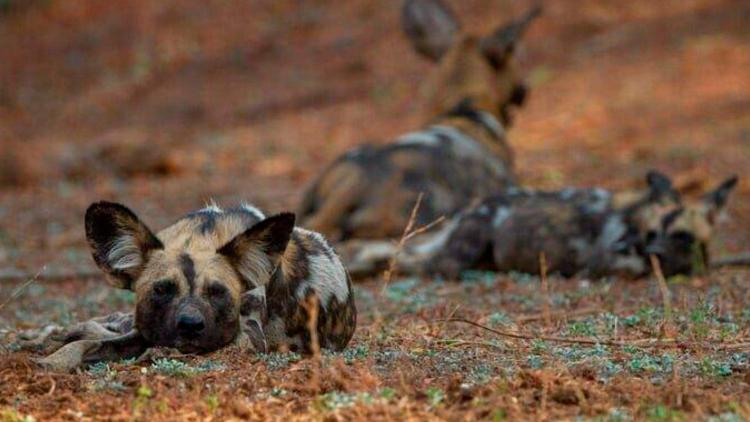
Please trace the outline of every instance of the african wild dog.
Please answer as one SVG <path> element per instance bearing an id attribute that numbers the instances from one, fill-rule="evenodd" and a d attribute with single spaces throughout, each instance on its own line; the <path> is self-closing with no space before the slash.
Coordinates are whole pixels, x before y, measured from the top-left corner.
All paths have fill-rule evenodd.
<path id="1" fill-rule="evenodd" d="M 116 203 L 98 202 L 88 208 L 85 220 L 86 235 L 96 263 L 114 286 L 136 292 L 135 314 L 90 321 L 67 333 L 67 341 L 112 339 L 129 331 L 127 344 L 117 343 L 122 347 L 131 347 L 134 354 L 149 346 L 175 347 L 185 354 L 213 351 L 247 336 L 257 350 L 311 351 L 311 331 L 308 325 L 313 304 L 318 307 L 316 323 L 318 346 L 332 349 L 343 349 L 352 337 L 356 323 L 356 312 L 349 276 L 336 253 L 318 233 L 294 227 L 295 214 L 285 213 L 266 217 L 256 208 L 246 205 L 224 211 L 214 205 L 188 215 L 155 235 L 130 209 Z"/>
<path id="2" fill-rule="evenodd" d="M 738 176 L 732 176 L 724 181 L 716 188 L 706 194 L 698 201 L 687 204 L 663 216 L 658 227 L 647 233 L 648 240 L 646 251 L 657 256 L 665 274 L 689 274 L 707 270 L 710 264 L 709 245 L 718 217 L 726 205 L 729 195 L 738 182 Z"/>
<path id="3" fill-rule="evenodd" d="M 428 126 L 422 130 L 404 135 L 393 143 L 383 146 L 363 146 L 340 157 L 315 181 L 305 194 L 300 212 L 302 225 L 322 233 L 334 240 L 353 238 L 385 238 L 400 235 L 420 193 L 425 195 L 417 217 L 417 223 L 425 224 L 443 215 L 452 215 L 474 199 L 486 196 L 514 184 L 513 157 L 505 135 L 505 128 L 510 122 L 510 108 L 523 104 L 526 88 L 514 64 L 514 50 L 522 35 L 541 9 L 535 8 L 519 19 L 499 28 L 491 34 L 483 37 L 471 35 L 462 31 L 452 11 L 439 0 L 406 0 L 402 15 L 404 30 L 418 52 L 439 64 L 428 83 Z"/>
<path id="4" fill-rule="evenodd" d="M 680 196 L 667 177 L 657 172 L 650 172 L 647 177 L 647 189 L 634 192 L 613 193 L 599 188 L 580 189 L 570 188 L 557 191 L 540 191 L 511 188 L 500 194 L 491 196 L 453 217 L 440 229 L 418 236 L 397 258 L 398 266 L 407 272 L 440 274 L 452 278 L 457 277 L 461 271 L 469 269 L 488 269 L 502 271 L 516 271 L 539 274 L 540 268 L 540 253 L 544 252 L 549 271 L 568 276 L 583 274 L 594 276 L 617 274 L 632 276 L 643 275 L 648 269 L 648 260 L 645 251 L 648 233 L 657 228 L 665 217 L 681 206 Z M 395 245 L 385 242 L 351 241 L 349 245 L 342 245 L 344 256 L 348 257 L 350 270 L 362 274 L 371 273 L 394 255 Z"/>

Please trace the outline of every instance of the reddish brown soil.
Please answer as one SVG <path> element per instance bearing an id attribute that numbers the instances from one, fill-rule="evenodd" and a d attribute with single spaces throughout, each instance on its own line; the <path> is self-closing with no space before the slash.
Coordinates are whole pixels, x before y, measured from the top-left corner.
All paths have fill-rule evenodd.
<path id="1" fill-rule="evenodd" d="M 364 141 L 381 142 L 419 125 L 418 86 L 431 66 L 413 54 L 399 31 L 397 3 L 369 0 L 300 2 L 287 0 L 245 2 L 132 0 L 124 2 L 0 1 L 0 268 L 17 267 L 34 273 L 44 266 L 67 269 L 91 265 L 83 236 L 82 215 L 89 202 L 104 198 L 127 203 L 156 228 L 211 199 L 230 204 L 247 199 L 270 211 L 293 208 L 305 184 L 337 154 Z M 548 327 L 540 322 L 518 323 L 520 317 L 541 312 L 538 280 L 515 277 L 465 285 L 395 282 L 396 291 L 381 297 L 378 280 L 358 287 L 362 320 L 351 349 L 363 351 L 347 365 L 342 357 L 327 357 L 320 372 L 309 359 L 271 372 L 266 361 L 229 350 L 186 362 L 196 365 L 208 358 L 227 367 L 183 377 L 158 373 L 149 365 L 115 364 L 117 389 L 89 373 L 62 375 L 35 370 L 27 356 L 0 346 L 0 421 L 13 420 L 10 412 L 35 415 L 38 420 L 66 419 L 221 420 L 229 418 L 447 420 L 596 417 L 615 419 L 620 410 L 637 419 L 691 419 L 730 413 L 749 419 L 747 346 L 725 351 L 727 345 L 750 340 L 748 272 L 740 269 L 672 283 L 680 339 L 713 345 L 710 350 L 694 347 L 661 350 L 606 348 L 605 358 L 593 347 L 557 350 L 561 345 L 503 339 L 472 327 L 434 322 L 452 314 L 489 323 L 491 315 L 503 311 L 510 324 L 492 326 L 526 333 L 635 340 L 663 335 L 663 327 L 641 321 L 616 332 L 607 329 L 607 312 L 623 318 L 663 306 L 652 280 L 580 284 L 580 280 L 553 282 L 553 312 L 600 306 L 591 316 L 561 317 Z M 713 244 L 714 254 L 747 250 L 750 243 L 750 182 L 744 180 L 750 160 L 750 4 L 742 0 L 556 0 L 547 2 L 544 17 L 533 27 L 520 54 L 533 88 L 529 103 L 518 113 L 510 135 L 522 181 L 531 186 L 555 188 L 568 185 L 619 188 L 637 186 L 648 168 L 660 168 L 697 193 L 735 172 L 742 178 Z M 0 282 L 0 333 L 51 321 L 66 322 L 130 306 L 130 297 L 107 290 L 97 281 L 68 280 L 57 284 L 35 283 L 5 306 L 5 298 L 20 284 Z M 483 30 L 523 9 L 524 1 L 470 0 L 454 3 L 467 26 Z M 337 403 L 367 392 L 350 407 Z M 622 370 L 603 378 L 609 364 Z"/>

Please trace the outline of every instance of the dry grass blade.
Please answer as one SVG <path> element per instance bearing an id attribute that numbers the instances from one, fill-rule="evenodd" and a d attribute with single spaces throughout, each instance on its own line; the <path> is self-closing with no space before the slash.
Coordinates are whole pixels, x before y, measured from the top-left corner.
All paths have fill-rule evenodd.
<path id="1" fill-rule="evenodd" d="M 381 290 L 381 294 L 386 290 L 392 279 L 393 275 L 397 269 L 398 261 L 398 257 L 401 253 L 407 241 L 416 236 L 429 230 L 442 222 L 446 218 L 443 216 L 439 217 L 438 219 L 418 228 L 414 228 L 416 221 L 418 212 L 424 195 L 420 193 L 414 206 L 411 211 L 409 219 L 400 238 L 395 250 L 388 263 L 388 268 L 385 272 L 383 278 L 383 285 Z"/>
<path id="2" fill-rule="evenodd" d="M 552 326 L 552 322 L 550 306 L 551 301 L 550 296 L 549 285 L 547 275 L 547 265 L 546 256 L 544 252 L 540 252 L 539 257 L 540 271 L 541 285 L 543 297 L 542 305 L 543 307 L 542 312 L 545 325 L 548 329 Z"/>
<path id="3" fill-rule="evenodd" d="M 46 264 L 32 277 L 28 279 L 20 286 L 14 290 L 11 294 L 4 302 L 0 304 L 0 311 L 6 306 L 13 300 L 20 296 L 23 291 L 29 286 L 33 283 L 37 281 L 40 276 L 46 268 Z"/>

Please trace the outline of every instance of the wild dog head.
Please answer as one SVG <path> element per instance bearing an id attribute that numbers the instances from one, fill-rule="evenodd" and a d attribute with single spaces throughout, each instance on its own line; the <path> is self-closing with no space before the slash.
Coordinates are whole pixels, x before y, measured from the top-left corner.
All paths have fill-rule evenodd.
<path id="1" fill-rule="evenodd" d="M 97 202 L 88 207 L 85 218 L 86 235 L 95 261 L 110 283 L 116 287 L 134 291 L 136 296 L 135 326 L 145 339 L 154 345 L 174 347 L 185 353 L 212 351 L 226 345 L 238 334 L 242 293 L 254 288 L 266 285 L 278 265 L 290 239 L 295 219 L 294 214 L 284 213 L 266 218 L 258 210 L 248 206 L 223 211 L 215 207 L 209 207 L 184 217 L 158 233 L 154 233 L 129 209 L 122 205 L 109 202 Z"/>
<path id="2" fill-rule="evenodd" d="M 718 217 L 726 205 L 729 195 L 738 182 L 737 175 L 727 179 L 716 188 L 703 196 L 700 200 L 675 209 L 661 218 L 659 230 L 651 233 L 646 252 L 658 256 L 665 275 L 688 274 L 704 271 L 709 263 L 709 254 L 708 247 Z"/>
<path id="3" fill-rule="evenodd" d="M 491 112 L 505 124 L 510 124 L 510 107 L 523 105 L 528 88 L 519 74 L 514 58 L 514 53 L 521 37 L 530 24 L 541 12 L 541 7 L 535 7 L 520 18 L 500 26 L 488 35 L 471 34 L 463 30 L 455 14 L 442 0 L 406 0 L 402 12 L 403 28 L 417 52 L 438 64 L 438 68 L 429 80 L 425 90 L 428 100 L 428 111 L 433 117 L 445 114 L 459 104 L 469 102 L 475 107 Z"/>

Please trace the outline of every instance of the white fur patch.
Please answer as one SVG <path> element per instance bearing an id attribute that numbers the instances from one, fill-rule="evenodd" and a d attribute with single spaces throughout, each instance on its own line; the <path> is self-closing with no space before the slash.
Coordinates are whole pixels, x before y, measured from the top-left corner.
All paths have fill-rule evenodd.
<path id="1" fill-rule="evenodd" d="M 259 209 L 256 207 L 252 205 L 245 202 L 244 202 L 240 205 L 241 209 L 242 209 L 252 214 L 257 218 L 262 220 L 266 218 L 265 214 Z"/>
<path id="2" fill-rule="evenodd" d="M 597 246 L 603 250 L 612 250 L 613 246 L 619 241 L 626 232 L 627 228 L 625 223 L 620 215 L 615 215 L 608 218 L 597 241 Z"/>
<path id="3" fill-rule="evenodd" d="M 428 233 L 419 237 L 419 238 L 424 240 L 407 248 L 409 255 L 413 255 L 416 257 L 430 257 L 435 254 L 436 254 L 439 249 L 443 248 L 446 243 L 457 227 L 461 217 L 454 217 L 445 224 L 444 227 L 433 233 Z"/>
<path id="4" fill-rule="evenodd" d="M 396 142 L 400 145 L 420 145 L 433 147 L 434 146 L 438 146 L 440 142 L 440 138 L 438 138 L 435 134 L 428 130 L 426 131 L 422 131 L 409 133 L 397 138 Z"/>
<path id="5" fill-rule="evenodd" d="M 330 259 L 328 255 L 322 254 L 309 256 L 310 276 L 307 283 L 302 283 L 296 292 L 298 300 L 303 301 L 308 288 L 311 287 L 317 293 L 320 304 L 323 308 L 327 307 L 328 303 L 332 297 L 335 297 L 339 303 L 345 303 L 350 293 L 348 288 L 346 271 L 340 261 L 334 255 L 334 259 Z"/>
<path id="6" fill-rule="evenodd" d="M 437 125 L 428 128 L 422 131 L 410 133 L 398 138 L 396 142 L 400 145 L 421 145 L 429 147 L 437 147 L 443 145 L 449 148 L 454 155 L 459 158 L 469 158 L 481 161 L 488 167 L 497 173 L 505 174 L 507 171 L 505 163 L 498 159 L 478 142 L 470 136 L 451 126 Z"/>
<path id="7" fill-rule="evenodd" d="M 106 259 L 110 267 L 116 270 L 126 270 L 139 267 L 143 263 L 143 259 L 141 250 L 138 246 L 136 238 L 129 234 L 123 234 L 112 241 L 108 246 Z"/>
<path id="8" fill-rule="evenodd" d="M 497 228 L 501 226 L 512 214 L 511 210 L 507 207 L 499 207 L 496 211 L 492 223 L 493 227 Z"/>
<path id="9" fill-rule="evenodd" d="M 198 211 L 199 212 L 216 213 L 223 213 L 223 211 L 213 199 L 212 199 L 208 202 L 207 202 L 204 208 Z"/>
<path id="10" fill-rule="evenodd" d="M 505 137 L 505 130 L 501 123 L 491 114 L 480 110 L 477 114 L 482 122 L 493 134 L 496 138 L 501 139 Z"/>
<path id="11" fill-rule="evenodd" d="M 270 280 L 271 273 L 275 270 L 267 254 L 261 252 L 258 247 L 250 247 L 243 253 L 241 258 L 237 264 L 236 269 L 245 279 L 255 283 L 256 287 L 267 285 Z"/>

